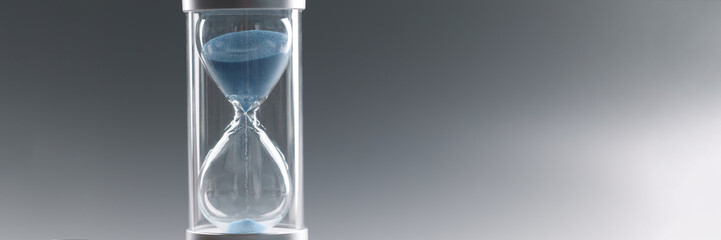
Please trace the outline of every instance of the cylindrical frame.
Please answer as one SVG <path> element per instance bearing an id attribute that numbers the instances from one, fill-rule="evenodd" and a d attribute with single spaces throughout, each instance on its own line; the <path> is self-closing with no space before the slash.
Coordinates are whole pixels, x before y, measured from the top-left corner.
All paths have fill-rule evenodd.
<path id="1" fill-rule="evenodd" d="M 300 9 L 234 9 L 206 10 L 187 11 L 188 107 L 189 202 L 189 217 L 188 240 L 231 240 L 254 239 L 291 239 L 302 240 L 307 239 L 307 233 L 303 221 L 303 199 L 302 128 L 300 22 Z M 246 234 L 228 234 L 213 226 L 199 210 L 197 198 L 200 169 L 208 153 L 218 141 L 233 118 L 235 111 L 210 75 L 201 58 L 199 37 L 202 33 L 202 22 L 209 16 L 220 16 L 229 16 L 231 24 L 236 19 L 240 19 L 238 25 L 228 28 L 227 32 L 248 30 L 242 28 L 253 28 L 252 20 L 260 18 L 281 18 L 289 27 L 288 35 L 291 43 L 289 61 L 277 84 L 257 111 L 257 118 L 263 125 L 269 137 L 273 139 L 284 156 L 290 175 L 290 201 L 287 213 L 276 226 L 262 233 Z"/>

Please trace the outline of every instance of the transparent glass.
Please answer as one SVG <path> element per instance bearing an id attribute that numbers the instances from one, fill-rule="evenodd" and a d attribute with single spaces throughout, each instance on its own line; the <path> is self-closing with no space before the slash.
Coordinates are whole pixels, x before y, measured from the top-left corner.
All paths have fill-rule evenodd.
<path id="1" fill-rule="evenodd" d="M 190 230 L 232 234 L 248 234 L 269 233 L 290 229 L 302 229 L 302 158 L 299 27 L 300 10 L 207 10 L 188 13 L 189 124 L 190 190 Z"/>

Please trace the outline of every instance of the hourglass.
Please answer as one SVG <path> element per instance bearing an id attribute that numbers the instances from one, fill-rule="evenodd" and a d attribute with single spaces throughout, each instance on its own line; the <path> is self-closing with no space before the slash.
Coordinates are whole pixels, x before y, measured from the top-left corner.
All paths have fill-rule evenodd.
<path id="1" fill-rule="evenodd" d="M 211 39 L 201 47 L 201 57 L 208 71 L 235 109 L 235 117 L 216 146 L 209 152 L 201 168 L 198 192 L 198 202 L 203 213 L 213 224 L 231 233 L 258 233 L 277 224 L 287 211 L 290 184 L 288 169 L 284 156 L 256 118 L 256 112 L 276 84 L 287 63 L 290 49 L 289 36 L 285 33 L 263 30 L 245 30 L 225 34 Z"/>
<path id="2" fill-rule="evenodd" d="M 206 0 L 185 0 L 184 7 L 188 13 L 189 67 L 190 78 L 189 101 L 191 217 L 191 226 L 188 231 L 188 239 L 244 239 L 246 235 L 258 240 L 270 235 L 274 239 L 306 239 L 307 234 L 302 222 L 301 134 L 300 109 L 299 15 L 301 7 L 297 0 L 262 1 L 241 0 L 210 1 Z M 223 128 L 218 123 L 230 115 L 229 124 Z M 233 238 L 216 238 L 219 236 L 233 236 Z M 262 4 L 282 4 L 272 6 Z"/>

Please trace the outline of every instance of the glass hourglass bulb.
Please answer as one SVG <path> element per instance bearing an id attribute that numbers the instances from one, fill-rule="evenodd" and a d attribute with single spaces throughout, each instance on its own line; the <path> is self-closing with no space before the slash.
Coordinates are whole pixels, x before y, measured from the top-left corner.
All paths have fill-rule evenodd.
<path id="1" fill-rule="evenodd" d="M 247 30 L 223 34 L 211 39 L 202 45 L 201 56 L 206 68 L 220 89 L 235 108 L 235 116 L 218 143 L 209 151 L 201 167 L 198 190 L 198 204 L 201 211 L 212 224 L 228 233 L 260 233 L 276 225 L 288 211 L 291 189 L 288 167 L 283 154 L 268 135 L 256 117 L 256 112 L 278 81 L 288 62 L 290 47 L 288 35 L 280 32 L 261 30 Z"/>

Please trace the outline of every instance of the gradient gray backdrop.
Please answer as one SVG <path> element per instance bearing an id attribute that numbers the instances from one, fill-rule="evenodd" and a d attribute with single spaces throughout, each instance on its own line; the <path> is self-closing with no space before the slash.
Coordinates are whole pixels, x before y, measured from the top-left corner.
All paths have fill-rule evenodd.
<path id="1" fill-rule="evenodd" d="M 425 239 L 552 240 L 721 240 L 721 1 L 553 1 L 309 0 L 303 23 L 304 52 L 306 219 L 313 240 Z M 58 1 L 17 1 L 3 1 L 0 17 L 0 239 L 84 238 L 94 240 L 182 240 L 187 223 L 185 19 L 178 0 Z"/>

